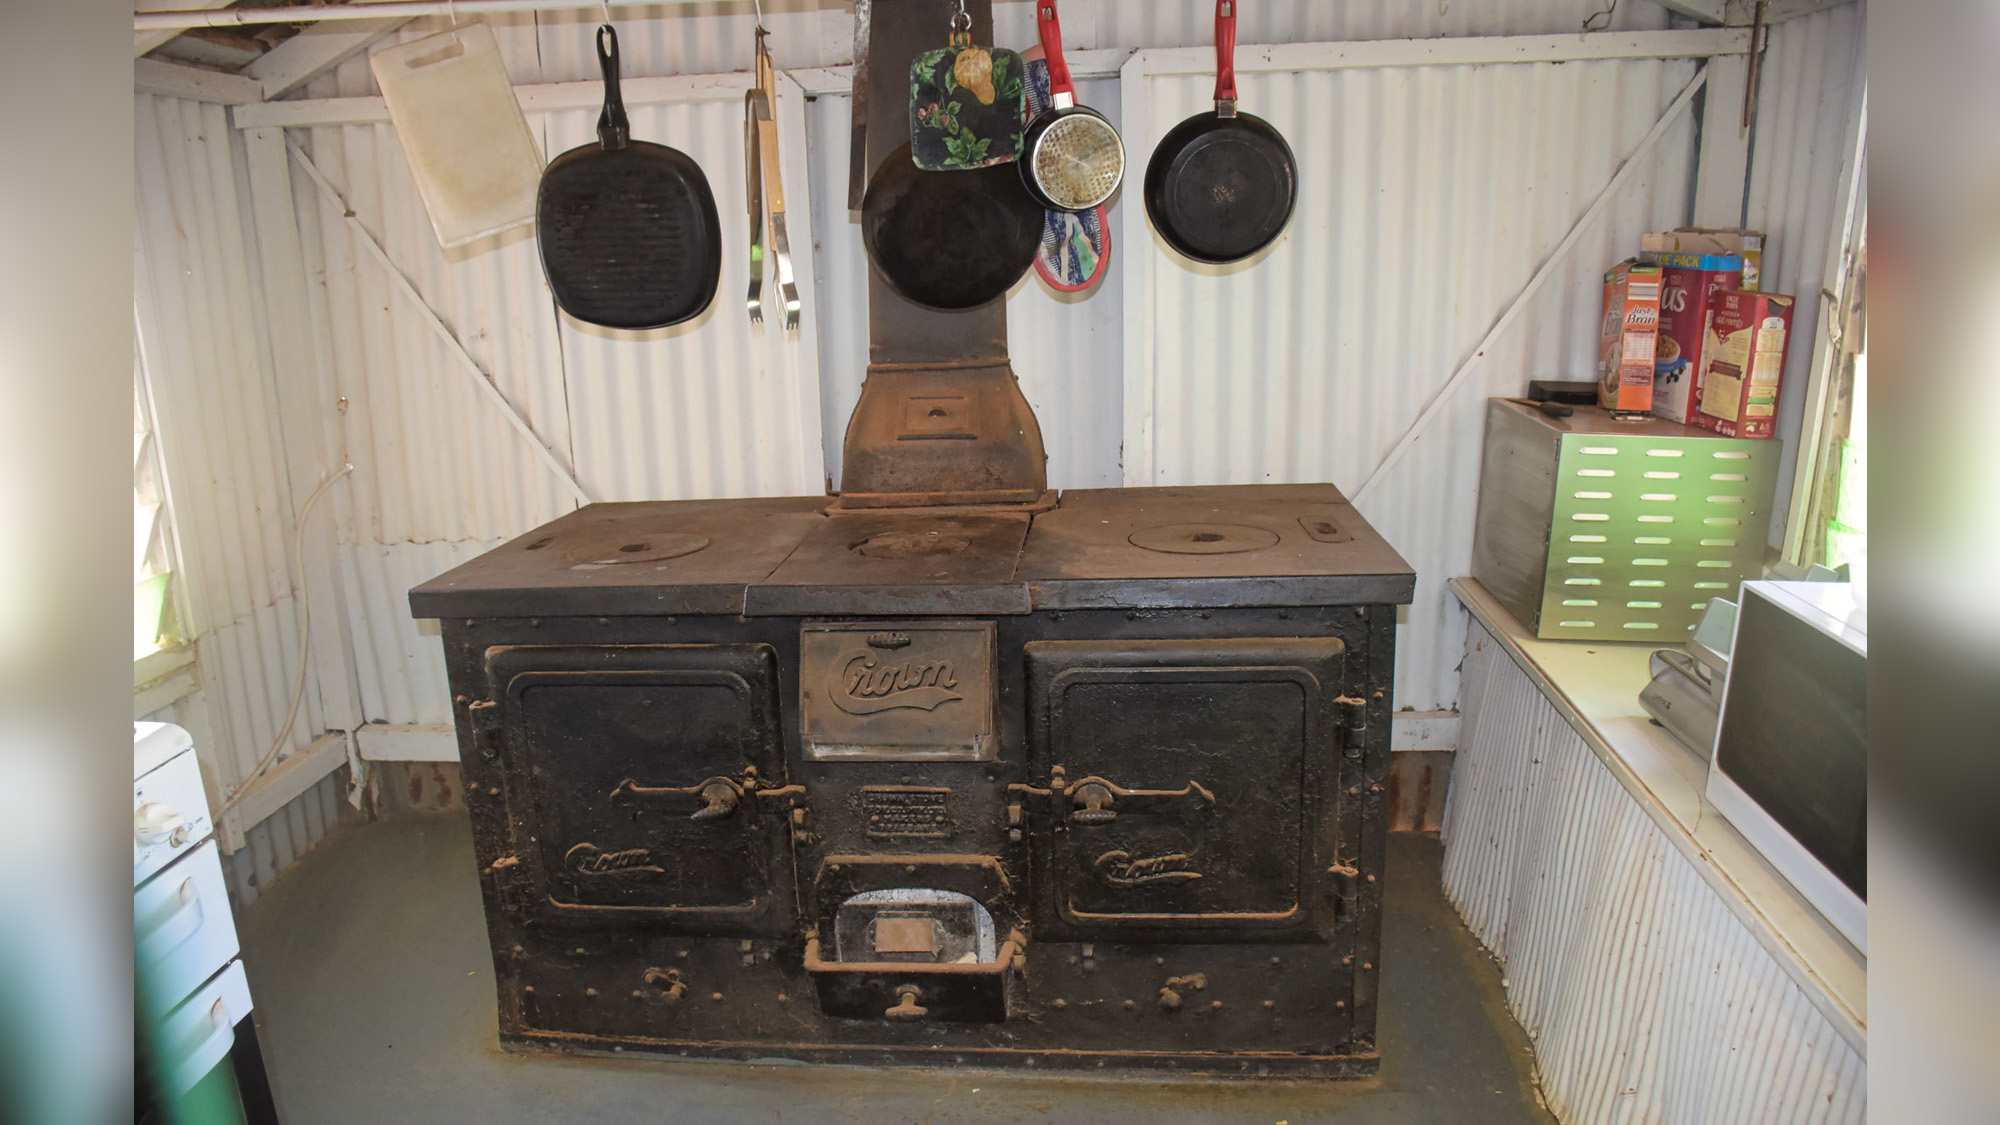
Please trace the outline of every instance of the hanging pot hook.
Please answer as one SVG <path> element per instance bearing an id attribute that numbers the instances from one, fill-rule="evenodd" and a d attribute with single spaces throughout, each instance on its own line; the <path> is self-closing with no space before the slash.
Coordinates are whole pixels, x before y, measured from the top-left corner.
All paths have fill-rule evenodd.
<path id="1" fill-rule="evenodd" d="M 761 0 L 753 0 L 756 14 L 756 30 L 759 35 L 768 34 L 768 30 L 765 26 L 763 13 L 761 5 Z"/>

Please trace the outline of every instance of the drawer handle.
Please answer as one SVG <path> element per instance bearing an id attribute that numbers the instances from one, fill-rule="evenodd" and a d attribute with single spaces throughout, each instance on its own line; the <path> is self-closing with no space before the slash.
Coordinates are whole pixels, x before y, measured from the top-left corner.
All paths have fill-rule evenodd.
<path id="1" fill-rule="evenodd" d="M 182 882 L 178 890 L 180 904 L 169 917 L 140 938 L 139 943 L 145 950 L 148 963 L 158 961 L 188 940 L 202 926 L 203 917 L 198 888 L 192 878 Z"/>
<path id="2" fill-rule="evenodd" d="M 233 1044 L 234 1024 L 224 1000 L 218 999 L 210 1010 L 211 1031 L 201 1044 L 189 1054 L 193 1057 L 205 1060 L 214 1056 L 214 1052 L 218 1049 L 225 1054 Z"/>
<path id="3" fill-rule="evenodd" d="M 896 991 L 899 997 L 898 1004 L 885 1010 L 885 1017 L 893 1020 L 912 1021 L 924 1019 L 928 1014 L 928 1009 L 915 1003 L 921 996 L 921 990 L 917 986 L 906 984 L 898 987 Z"/>

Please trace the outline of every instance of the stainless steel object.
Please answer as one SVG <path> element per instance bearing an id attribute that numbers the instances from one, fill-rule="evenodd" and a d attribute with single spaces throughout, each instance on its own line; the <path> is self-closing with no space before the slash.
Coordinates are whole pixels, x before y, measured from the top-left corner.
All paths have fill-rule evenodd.
<path id="1" fill-rule="evenodd" d="M 1724 438 L 1709 431 L 1656 419 L 1616 420 L 1599 408 L 1579 405 L 1572 417 L 1556 418 L 1510 399 L 1489 400 L 1471 574 L 1539 638 L 1675 642 L 1686 640 L 1711 598 L 1733 598 L 1741 582 L 1759 575 L 1781 445 L 1769 440 Z"/>
<path id="2" fill-rule="evenodd" d="M 757 110 L 762 91 L 754 89 L 745 92 L 745 111 L 746 194 L 750 236 L 749 273 L 747 308 L 751 324 L 762 324 L 761 292 L 764 268 L 762 193 L 763 189 L 760 160 L 760 143 Z"/>
<path id="3" fill-rule="evenodd" d="M 1736 620 L 1736 604 L 1732 601 L 1715 597 L 1710 602 L 1693 634 L 1686 643 L 1687 650 L 1711 675 L 1710 679 L 1719 680 L 1725 678 L 1729 666 Z"/>
<path id="4" fill-rule="evenodd" d="M 1659 649 L 1652 654 L 1650 664 L 1652 679 L 1639 695 L 1641 706 L 1666 729 L 1706 761 L 1712 756 L 1719 712 L 1718 683 L 1711 679 L 1711 673 L 1692 657 L 1676 649 Z"/>
<path id="5" fill-rule="evenodd" d="M 765 41 L 766 33 L 760 28 L 757 34 L 757 71 L 759 98 L 756 105 L 757 125 L 761 157 L 760 177 L 764 186 L 771 230 L 771 244 L 777 261 L 779 286 L 785 305 L 784 327 L 788 331 L 798 329 L 801 309 L 791 257 L 785 216 L 786 206 L 783 192 L 780 159 L 773 109 L 775 94 L 775 72 Z"/>

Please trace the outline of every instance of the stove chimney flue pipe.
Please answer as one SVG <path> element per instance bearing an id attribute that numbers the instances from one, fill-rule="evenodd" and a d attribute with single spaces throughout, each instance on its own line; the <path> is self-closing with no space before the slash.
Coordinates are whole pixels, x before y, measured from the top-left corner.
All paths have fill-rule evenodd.
<path id="1" fill-rule="evenodd" d="M 1005 296 L 973 308 L 947 311 L 918 304 L 901 296 L 871 267 L 869 279 L 870 366 L 844 441 L 841 507 L 867 508 L 970 504 L 1031 506 L 1042 502 L 1046 489 L 1046 457 L 1039 426 L 1008 364 Z M 870 44 L 865 68 L 854 80 L 867 86 L 866 159 L 872 173 L 891 157 L 908 161 L 910 65 L 918 53 L 945 46 L 958 0 L 871 0 Z M 993 43 L 991 0 L 966 0 L 973 43 Z"/>

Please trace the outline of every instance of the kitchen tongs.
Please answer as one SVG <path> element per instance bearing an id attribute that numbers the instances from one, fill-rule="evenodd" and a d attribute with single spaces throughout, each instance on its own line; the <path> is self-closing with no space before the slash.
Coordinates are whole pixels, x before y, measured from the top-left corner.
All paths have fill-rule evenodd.
<path id="1" fill-rule="evenodd" d="M 747 304 L 752 323 L 762 323 L 761 289 L 764 271 L 763 229 L 768 216 L 771 250 L 776 260 L 779 286 L 785 305 L 785 330 L 795 330 L 799 326 L 801 307 L 789 247 L 776 127 L 772 111 L 775 90 L 775 70 L 765 41 L 767 33 L 760 25 L 756 32 L 756 87 L 746 92 L 746 160 L 751 241 L 750 284 Z"/>

